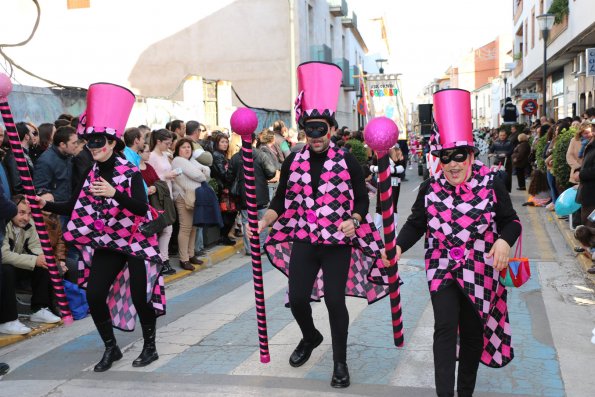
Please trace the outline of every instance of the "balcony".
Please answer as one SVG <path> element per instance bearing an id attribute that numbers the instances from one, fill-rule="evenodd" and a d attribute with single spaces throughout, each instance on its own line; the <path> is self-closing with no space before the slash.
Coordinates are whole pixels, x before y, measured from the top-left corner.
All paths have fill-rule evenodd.
<path id="1" fill-rule="evenodd" d="M 351 14 L 348 18 L 347 16 L 342 18 L 342 23 L 343 27 L 348 28 L 355 30 L 357 30 L 357 17 L 355 13 L 351 11 Z"/>
<path id="2" fill-rule="evenodd" d="M 562 21 L 558 24 L 554 24 L 550 32 L 548 39 L 548 45 L 550 44 L 561 34 L 568 28 L 568 15 L 565 15 Z"/>
<path id="3" fill-rule="evenodd" d="M 333 61 L 333 63 L 340 67 L 342 70 L 343 75 L 342 78 L 342 86 L 345 91 L 354 91 L 356 86 L 355 80 L 354 80 L 353 76 L 356 72 L 356 67 L 351 68 L 349 60 L 344 58 L 340 58 Z"/>
<path id="4" fill-rule="evenodd" d="M 347 16 L 348 12 L 347 0 L 327 0 L 328 5 L 330 14 L 334 16 L 335 17 L 342 17 Z"/>
<path id="5" fill-rule="evenodd" d="M 332 61 L 332 51 L 330 47 L 326 45 L 322 44 L 323 45 L 314 45 L 310 46 L 310 61 L 319 61 L 331 63 Z"/>

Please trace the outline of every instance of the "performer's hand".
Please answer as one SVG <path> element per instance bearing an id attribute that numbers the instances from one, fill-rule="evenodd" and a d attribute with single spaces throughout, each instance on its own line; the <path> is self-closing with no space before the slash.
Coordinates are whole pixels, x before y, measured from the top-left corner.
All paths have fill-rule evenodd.
<path id="1" fill-rule="evenodd" d="M 152 186 L 148 187 L 148 195 L 152 195 L 152 194 L 156 193 L 156 188 L 155 186 Z"/>
<path id="2" fill-rule="evenodd" d="M 35 196 L 35 202 L 36 200 L 38 204 L 41 210 L 42 209 L 46 206 L 47 201 L 39 196 Z"/>
<path id="3" fill-rule="evenodd" d="M 345 236 L 350 238 L 354 236 L 355 234 L 355 226 L 352 219 L 350 219 L 343 221 L 339 226 L 339 231 L 342 231 L 345 235 Z"/>
<path id="4" fill-rule="evenodd" d="M 90 188 L 90 191 L 93 195 L 101 197 L 112 197 L 116 194 L 116 189 L 107 182 L 104 178 L 100 177 L 100 179 L 93 182 Z"/>
<path id="5" fill-rule="evenodd" d="M 395 258 L 397 262 L 398 260 L 399 262 L 400 258 L 402 251 L 401 247 L 398 245 L 396 245 L 396 256 Z"/>
<path id="6" fill-rule="evenodd" d="M 257 232 L 259 234 L 268 226 L 267 222 L 263 219 L 262 219 L 258 221 L 258 225 Z M 246 228 L 245 227 L 245 232 L 246 236 L 250 239 L 251 238 L 253 234 L 248 224 Z"/>
<path id="7" fill-rule="evenodd" d="M 494 257 L 493 266 L 495 270 L 500 271 L 504 269 L 508 266 L 508 262 L 510 250 L 510 246 L 506 241 L 502 239 L 498 239 L 494 244 L 489 253 L 485 256 L 488 258 Z"/>

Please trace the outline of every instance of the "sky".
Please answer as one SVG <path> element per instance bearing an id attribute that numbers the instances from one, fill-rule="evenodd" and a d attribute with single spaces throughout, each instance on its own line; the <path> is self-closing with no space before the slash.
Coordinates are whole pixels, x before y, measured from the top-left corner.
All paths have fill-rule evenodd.
<path id="1" fill-rule="evenodd" d="M 435 78 L 442 76 L 446 70 L 465 54 L 494 40 L 499 34 L 512 31 L 512 0 L 349 0 L 352 9 L 356 12 L 358 19 L 384 16 L 391 53 L 389 57 L 389 63 L 384 65 L 385 73 L 401 73 L 401 88 L 406 104 L 414 102 L 417 94 Z"/>

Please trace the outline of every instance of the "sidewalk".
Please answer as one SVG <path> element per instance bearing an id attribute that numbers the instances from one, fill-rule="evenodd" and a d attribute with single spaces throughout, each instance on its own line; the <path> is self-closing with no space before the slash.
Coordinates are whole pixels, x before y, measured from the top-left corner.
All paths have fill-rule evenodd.
<path id="1" fill-rule="evenodd" d="M 589 279 L 592 284 L 595 285 L 595 275 L 587 273 L 587 270 L 591 268 L 594 264 L 592 259 L 588 258 L 582 253 L 575 253 L 573 248 L 583 246 L 574 237 L 574 233 L 570 228 L 568 220 L 562 219 L 554 212 L 543 208 L 539 209 L 543 209 L 542 214 L 547 222 L 554 222 L 565 240 L 571 252 L 576 255 L 576 258 L 584 272 L 587 279 Z"/>
<path id="2" fill-rule="evenodd" d="M 242 238 L 238 238 L 235 246 L 215 246 L 207 250 L 207 255 L 200 259 L 204 261 L 204 265 L 195 266 L 195 271 L 184 270 L 179 267 L 179 259 L 176 257 L 170 257 L 171 266 L 176 269 L 176 273 L 171 275 L 165 276 L 164 280 L 167 285 L 175 281 L 186 277 L 192 274 L 223 261 L 237 253 L 243 251 L 244 246 Z M 25 335 L 14 335 L 0 334 L 0 348 L 16 343 L 60 326 L 63 324 L 62 322 L 54 324 L 44 324 L 29 322 L 27 317 L 18 316 L 21 321 L 33 330 Z"/>

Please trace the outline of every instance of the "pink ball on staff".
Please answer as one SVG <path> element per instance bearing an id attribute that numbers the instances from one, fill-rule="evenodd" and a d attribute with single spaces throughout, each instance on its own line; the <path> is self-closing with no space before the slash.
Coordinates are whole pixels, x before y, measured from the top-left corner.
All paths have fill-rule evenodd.
<path id="1" fill-rule="evenodd" d="M 12 92 L 13 86 L 13 85 L 10 79 L 6 74 L 2 73 L 0 73 L 0 100 L 1 98 L 5 98 Z"/>
<path id="2" fill-rule="evenodd" d="M 232 115 L 230 121 L 232 131 L 240 135 L 245 139 L 250 139 L 251 135 L 256 129 L 258 125 L 258 119 L 254 111 L 248 108 L 238 108 Z"/>
<path id="3" fill-rule="evenodd" d="M 395 122 L 387 117 L 376 117 L 369 121 L 364 130 L 364 138 L 369 147 L 375 151 L 386 151 L 395 145 L 398 140 L 399 131 Z"/>

